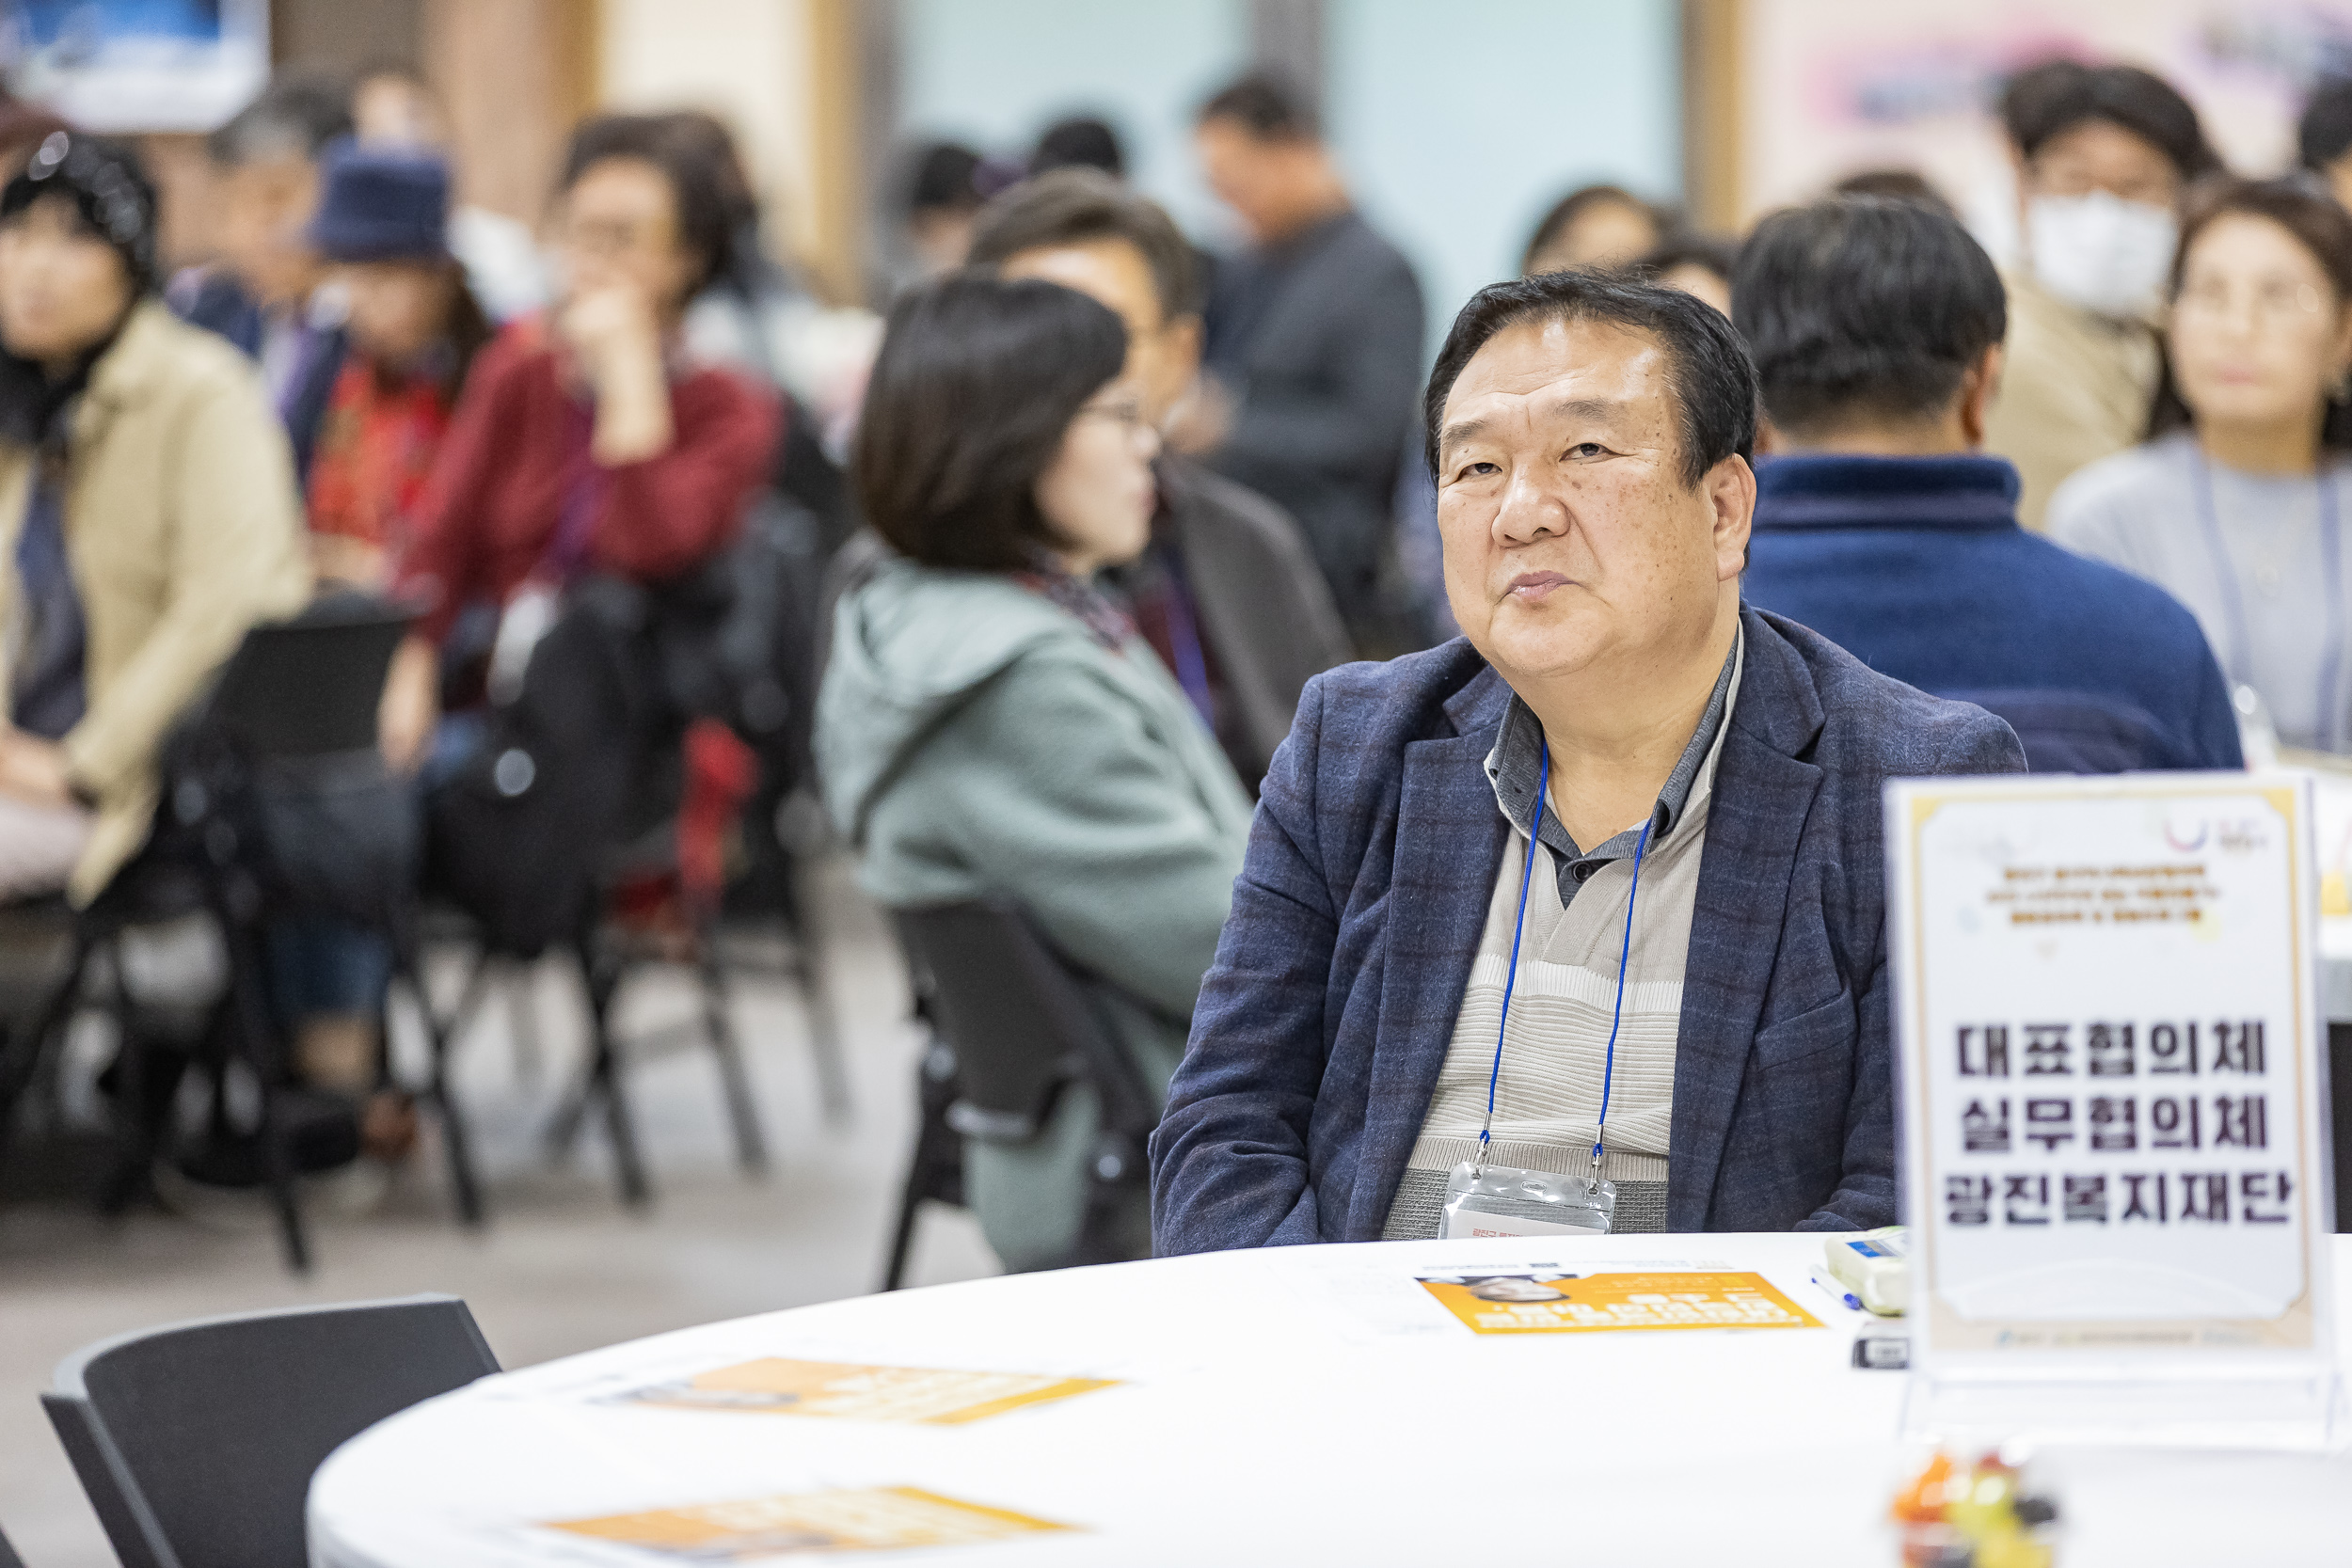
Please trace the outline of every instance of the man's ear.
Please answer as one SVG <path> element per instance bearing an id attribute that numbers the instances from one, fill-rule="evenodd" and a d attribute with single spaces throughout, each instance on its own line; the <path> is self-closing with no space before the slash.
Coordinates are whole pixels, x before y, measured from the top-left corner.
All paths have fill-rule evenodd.
<path id="1" fill-rule="evenodd" d="M 1997 394 L 2005 363 L 2005 347 L 1997 343 L 1988 348 L 1963 374 L 1960 392 L 1958 411 L 1962 436 L 1968 449 L 1977 450 L 1983 446 L 1991 404 Z"/>
<path id="2" fill-rule="evenodd" d="M 1735 453 L 1720 462 L 1702 480 L 1701 489 L 1708 499 L 1712 515 L 1712 535 L 1720 582 L 1737 578 L 1744 569 L 1756 496 L 1756 477 L 1748 461 Z"/>

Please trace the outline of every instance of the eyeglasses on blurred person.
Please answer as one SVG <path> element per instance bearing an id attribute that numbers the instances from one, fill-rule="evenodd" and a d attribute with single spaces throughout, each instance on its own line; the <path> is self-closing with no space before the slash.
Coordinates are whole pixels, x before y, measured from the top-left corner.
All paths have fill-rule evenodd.
<path id="1" fill-rule="evenodd" d="M 219 339 L 176 321 L 155 297 L 155 193 L 129 150 L 76 133 L 56 132 L 0 192 L 0 661 L 9 705 L 0 731 L 0 899 L 64 889 L 77 905 L 96 897 L 146 841 L 157 801 L 157 752 L 165 735 L 255 622 L 298 610 L 310 589 L 287 443 L 250 366 Z"/>
<path id="2" fill-rule="evenodd" d="M 2153 321 L 2177 238 L 2176 209 L 2189 182 L 2219 167 L 2191 105 L 2165 80 L 2136 67 L 2052 61 L 2024 71 L 2009 82 L 1999 104 L 2016 171 L 2023 259 L 2006 277 L 2010 307 L 2005 373 L 1988 416 L 1985 449 L 2014 463 L 2023 481 L 2019 515 L 2027 529 L 2041 529 L 2052 492 L 2074 471 L 2137 441 L 2158 380 L 2160 353 Z"/>
<path id="3" fill-rule="evenodd" d="M 2075 772 L 2239 767 L 2240 749 L 2229 689 L 2193 615 L 2161 589 L 2023 531 L 2015 521 L 2016 470 L 1982 450 L 1986 408 L 2001 374 L 2005 290 L 1990 258 L 1950 213 L 1912 200 L 1848 197 L 1769 215 L 1743 246 L 1734 284 L 1735 321 L 1755 359 L 1772 453 L 1758 463 L 1756 524 L 1741 591 L 1748 603 L 1817 630 L 1876 670 L 1939 696 L 1976 703 L 2010 721 L 2035 770 Z"/>
<path id="4" fill-rule="evenodd" d="M 1108 578 L 1132 606 L 1140 629 L 1217 736 L 1243 781 L 1253 788 L 1290 726 L 1306 679 L 1350 657 L 1345 633 L 1296 523 L 1269 500 L 1181 453 L 1163 451 L 1154 463 L 1155 495 L 1151 545 L 1134 561 L 1112 568 Z M 1041 277 L 1084 293 L 1115 310 L 1127 329 L 1126 380 L 1136 388 L 1142 416 L 1157 431 L 1175 419 L 1199 384 L 1202 324 L 1194 252 L 1164 210 L 1093 168 L 1062 168 L 1026 182 L 999 197 L 983 212 L 974 238 L 973 262 L 1009 277 Z"/>
<path id="5" fill-rule="evenodd" d="M 1158 1095 L 1182 1051 L 1197 992 L 1224 923 L 1248 823 L 1248 800 L 1193 705 L 1094 574 L 1135 559 L 1149 545 L 1153 509 L 1152 393 L 1130 371 L 1127 334 L 1108 307 L 1055 282 L 959 274 L 910 293 L 891 311 L 851 457 L 865 515 L 897 553 L 842 595 L 818 710 L 817 752 L 828 809 L 859 857 L 863 885 L 886 906 L 921 906 L 992 896 L 1019 904 L 1053 944 L 1088 973 L 1118 1039 Z M 966 1143 L 967 1189 L 989 1242 L 1009 1269 L 1036 1268 L 1066 1255 L 1079 1233 L 1096 1107 L 1090 1088 L 1073 1085 L 1034 1139 Z M 1128 1253 L 1149 1254 L 1149 1217 L 1140 1202 L 1123 1218 Z"/>
<path id="6" fill-rule="evenodd" d="M 2189 204 L 2171 277 L 2169 375 L 2156 404 L 2148 444 L 2087 468 L 2061 487 L 2051 507 L 2052 536 L 2074 549 L 2118 564 L 2164 587 L 2194 610 L 2231 681 L 2257 695 L 2280 743 L 2337 753 L 2352 752 L 2352 546 L 2343 536 L 2347 451 L 2352 449 L 2352 217 L 2312 182 L 2228 181 L 2200 191 Z"/>
<path id="7" fill-rule="evenodd" d="M 1383 567 L 1395 554 L 1397 481 L 1408 463 L 1413 395 L 1422 365 L 1424 310 L 1420 285 L 1406 257 L 1359 214 L 1309 101 L 1289 82 L 1263 72 L 1247 75 L 1208 98 L 1195 117 L 1194 143 L 1207 183 L 1248 232 L 1248 247 L 1217 264 L 1207 307 L 1204 388 L 1171 431 L 1172 443 L 1283 507 L 1300 526 L 1359 653 L 1378 657 L 1422 642 L 1419 626 L 1383 597 Z"/>

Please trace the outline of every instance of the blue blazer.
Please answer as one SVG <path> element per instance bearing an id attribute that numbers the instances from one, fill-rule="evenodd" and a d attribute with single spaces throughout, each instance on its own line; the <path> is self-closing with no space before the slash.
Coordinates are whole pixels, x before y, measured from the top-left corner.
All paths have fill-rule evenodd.
<path id="1" fill-rule="evenodd" d="M 1377 1240 L 1445 1059 L 1508 832 L 1483 769 L 1512 693 L 1465 639 L 1387 664 L 1352 664 L 1315 678 L 1266 780 L 1241 879 L 1152 1148 L 1156 1250 L 1171 1254 L 1258 1245 Z M 1670 1138 L 1668 1224 L 1672 1231 L 1869 1228 L 1896 1220 L 1889 989 L 1884 947 L 1882 783 L 1894 777 L 2023 770 L 2024 757 L 2010 727 L 1978 707 L 1932 698 L 1876 673 L 1804 626 L 1743 608 L 1746 661 L 1713 784 L 1680 1019 Z"/>

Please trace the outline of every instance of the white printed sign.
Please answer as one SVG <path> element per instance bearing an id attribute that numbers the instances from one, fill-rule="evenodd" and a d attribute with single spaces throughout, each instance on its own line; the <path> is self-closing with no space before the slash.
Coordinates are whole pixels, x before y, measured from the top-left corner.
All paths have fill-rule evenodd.
<path id="1" fill-rule="evenodd" d="M 1913 1243 L 1912 1320 L 1915 1368 L 2154 1369 L 2214 1360 L 2327 1363 L 2330 1354 L 2327 1245 L 2333 1210 L 2324 1140 L 2325 1072 L 2312 964 L 2315 909 L 2307 784 L 2287 774 L 1920 780 L 1888 786 L 1889 942 L 1897 978 L 1896 1031 Z"/>

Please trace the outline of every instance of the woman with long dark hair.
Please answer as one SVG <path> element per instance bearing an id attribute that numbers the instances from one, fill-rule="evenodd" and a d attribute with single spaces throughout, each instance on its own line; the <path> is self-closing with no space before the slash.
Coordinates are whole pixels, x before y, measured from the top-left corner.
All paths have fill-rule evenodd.
<path id="1" fill-rule="evenodd" d="M 916 906 L 993 895 L 1018 904 L 1058 949 L 1093 977 L 1104 1013 L 1157 1096 L 1178 1061 L 1241 862 L 1250 808 L 1230 765 L 1191 703 L 1093 574 L 1138 556 L 1149 541 L 1157 438 L 1125 373 L 1126 333 L 1118 317 L 1094 300 L 1052 283 L 956 275 L 914 293 L 893 310 L 868 389 L 852 464 L 866 516 L 897 554 L 842 598 L 818 711 L 818 759 L 830 811 L 861 857 L 864 884 L 886 905 Z M 967 1190 L 990 1242 L 1009 1268 L 1039 1267 L 1066 1255 L 1079 1228 L 1096 1105 L 1083 1086 L 1066 1091 L 1035 1139 L 967 1145 Z M 1135 1254 L 1149 1252 L 1148 1213 L 1132 1213 Z"/>
<path id="2" fill-rule="evenodd" d="M 2345 536 L 2352 468 L 2352 219 L 2324 192 L 2296 181 L 2231 181 L 2201 190 L 2190 201 L 2171 277 L 2168 374 L 2159 390 L 2148 443 L 2088 467 L 2058 490 L 2050 511 L 2052 537 L 2074 550 L 2119 564 L 2166 589 L 2195 611 L 2230 681 L 2260 696 L 2282 744 L 2334 752 L 2352 752 L 2352 541 Z"/>

